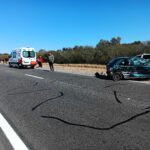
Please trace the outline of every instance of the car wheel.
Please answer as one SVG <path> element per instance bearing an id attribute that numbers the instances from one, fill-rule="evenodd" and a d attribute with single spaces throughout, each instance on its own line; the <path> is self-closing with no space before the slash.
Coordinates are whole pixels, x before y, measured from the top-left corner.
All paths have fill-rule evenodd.
<path id="1" fill-rule="evenodd" d="M 106 73 L 108 78 L 112 77 L 111 76 L 110 72 L 108 72 Z"/>
<path id="2" fill-rule="evenodd" d="M 118 73 L 114 73 L 112 77 L 114 81 L 118 81 L 121 80 L 122 76 Z"/>

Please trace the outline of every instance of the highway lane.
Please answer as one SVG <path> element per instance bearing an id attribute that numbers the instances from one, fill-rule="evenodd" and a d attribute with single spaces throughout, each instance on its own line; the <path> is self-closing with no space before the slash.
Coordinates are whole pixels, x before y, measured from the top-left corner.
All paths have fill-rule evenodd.
<path id="1" fill-rule="evenodd" d="M 149 150 L 150 148 L 149 138 L 150 134 L 150 115 L 149 111 L 150 103 L 150 85 L 145 84 L 133 83 L 129 81 L 124 81 L 114 82 L 110 80 L 103 80 L 91 77 L 81 76 L 62 73 L 28 69 L 23 69 L 9 68 L 6 66 L 0 65 L 0 111 L 5 117 L 15 130 L 27 146 L 29 149 L 38 150 L 97 150 L 109 150 L 107 149 L 116 150 L 128 150 L 130 149 Z"/>

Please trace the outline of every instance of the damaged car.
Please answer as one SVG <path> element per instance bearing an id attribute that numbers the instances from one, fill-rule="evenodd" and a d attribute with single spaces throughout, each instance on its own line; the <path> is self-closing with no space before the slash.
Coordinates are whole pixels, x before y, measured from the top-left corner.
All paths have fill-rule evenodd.
<path id="1" fill-rule="evenodd" d="M 122 79 L 150 79 L 150 59 L 143 59 L 145 58 L 135 56 L 135 57 L 130 58 L 126 57 L 118 57 L 114 59 L 113 59 L 108 63 L 106 67 L 107 71 L 106 72 L 108 77 L 113 79 L 114 81 L 118 81 Z"/>

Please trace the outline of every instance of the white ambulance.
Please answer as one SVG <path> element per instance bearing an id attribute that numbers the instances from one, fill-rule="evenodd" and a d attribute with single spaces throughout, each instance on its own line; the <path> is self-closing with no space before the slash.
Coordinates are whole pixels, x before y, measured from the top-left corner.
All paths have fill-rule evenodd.
<path id="1" fill-rule="evenodd" d="M 15 67 L 17 66 L 18 68 L 29 67 L 34 68 L 34 67 L 36 64 L 36 53 L 34 48 L 27 47 L 23 47 L 21 48 L 17 48 L 13 50 L 12 49 L 11 55 L 8 62 L 9 62 L 9 67 Z"/>

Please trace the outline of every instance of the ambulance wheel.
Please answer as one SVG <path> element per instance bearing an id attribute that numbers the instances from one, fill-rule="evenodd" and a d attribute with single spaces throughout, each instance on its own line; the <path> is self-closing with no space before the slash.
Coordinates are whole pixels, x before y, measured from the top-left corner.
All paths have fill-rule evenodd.
<path id="1" fill-rule="evenodd" d="M 10 62 L 9 65 L 10 69 L 12 66 Z"/>
<path id="2" fill-rule="evenodd" d="M 31 69 L 34 69 L 35 66 L 31 66 Z"/>

